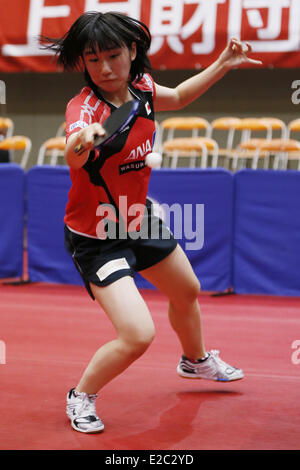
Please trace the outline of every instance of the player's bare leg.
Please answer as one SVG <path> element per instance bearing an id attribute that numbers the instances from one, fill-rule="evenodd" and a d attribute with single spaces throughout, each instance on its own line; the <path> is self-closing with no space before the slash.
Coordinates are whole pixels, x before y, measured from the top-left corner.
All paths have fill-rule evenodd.
<path id="1" fill-rule="evenodd" d="M 176 249 L 166 258 L 153 267 L 143 270 L 140 274 L 148 280 L 169 298 L 169 316 L 170 322 L 180 341 L 183 349 L 183 354 L 192 359 L 204 358 L 206 354 L 202 332 L 201 315 L 198 299 L 200 292 L 200 285 L 198 280 L 194 273 L 189 261 L 181 247 L 177 245 Z"/>
<path id="2" fill-rule="evenodd" d="M 117 334 L 116 338 L 100 347 L 92 358 L 76 388 L 77 392 L 84 392 L 88 394 L 93 394 L 98 392 L 103 386 L 125 370 L 130 364 L 143 354 L 153 340 L 155 331 L 153 322 L 150 313 L 135 284 L 132 278 L 127 276 L 106 287 L 99 287 L 91 284 L 91 288 L 96 299 L 104 310 L 114 326 Z"/>
<path id="3" fill-rule="evenodd" d="M 227 364 L 219 356 L 219 351 L 213 350 L 208 353 L 205 350 L 202 334 L 201 318 L 198 297 L 200 290 L 199 283 L 183 250 L 178 246 L 167 258 L 159 263 L 155 266 L 142 272 L 145 277 L 169 297 L 169 316 L 171 324 L 177 334 L 182 346 L 183 354 L 177 367 L 177 371 L 180 376 L 188 378 L 203 379 L 226 382 L 239 380 L 244 377 L 243 371 Z"/>

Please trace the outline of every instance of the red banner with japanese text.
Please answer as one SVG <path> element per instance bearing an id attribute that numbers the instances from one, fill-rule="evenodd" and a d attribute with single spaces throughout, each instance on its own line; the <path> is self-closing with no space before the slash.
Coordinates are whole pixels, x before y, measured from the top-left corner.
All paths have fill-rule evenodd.
<path id="1" fill-rule="evenodd" d="M 152 35 L 152 44 L 149 54 L 153 69 L 197 69 L 206 67 L 217 58 L 226 45 L 230 37 L 237 37 L 252 44 L 252 56 L 261 59 L 264 67 L 300 67 L 300 0 L 114 0 L 0 0 L 0 72 L 49 72 L 59 70 L 49 52 L 41 49 L 37 38 L 42 34 L 51 37 L 59 37 L 64 34 L 79 15 L 86 11 L 118 11 L 141 20 L 148 25 Z"/>

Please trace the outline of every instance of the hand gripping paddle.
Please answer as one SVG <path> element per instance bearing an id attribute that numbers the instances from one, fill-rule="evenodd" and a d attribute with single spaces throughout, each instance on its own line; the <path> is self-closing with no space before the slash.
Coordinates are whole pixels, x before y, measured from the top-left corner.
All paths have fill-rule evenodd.
<path id="1" fill-rule="evenodd" d="M 139 107 L 139 100 L 132 100 L 127 102 L 115 110 L 102 124 L 105 131 L 105 135 L 101 136 L 95 135 L 94 146 L 93 144 L 94 149 L 100 149 L 104 146 L 108 144 L 115 139 L 118 135 L 124 131 L 127 126 L 131 123 L 137 112 Z M 81 144 L 74 148 L 76 153 L 80 153 L 84 150 Z"/>

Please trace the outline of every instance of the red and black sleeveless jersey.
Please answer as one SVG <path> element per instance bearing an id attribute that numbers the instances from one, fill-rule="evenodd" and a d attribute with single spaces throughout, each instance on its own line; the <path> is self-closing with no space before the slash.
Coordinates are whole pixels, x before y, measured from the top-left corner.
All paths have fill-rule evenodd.
<path id="1" fill-rule="evenodd" d="M 153 99 L 155 95 L 155 86 L 151 76 L 146 73 L 139 82 L 130 84 L 129 88 L 134 98 L 140 102 L 138 112 L 130 126 L 125 130 L 100 152 L 96 150 L 90 153 L 88 160 L 81 169 L 70 169 L 72 184 L 69 195 L 64 221 L 71 230 L 90 237 L 99 237 L 97 226 L 104 214 L 101 208 L 105 208 L 106 217 L 120 222 L 121 220 L 127 230 L 132 231 L 130 224 L 145 205 L 151 169 L 145 165 L 145 156 L 152 151 L 155 135 L 155 126 L 153 106 Z M 94 122 L 102 123 L 117 108 L 98 94 L 96 95 L 90 87 L 85 87 L 67 104 L 66 115 L 66 137 Z"/>

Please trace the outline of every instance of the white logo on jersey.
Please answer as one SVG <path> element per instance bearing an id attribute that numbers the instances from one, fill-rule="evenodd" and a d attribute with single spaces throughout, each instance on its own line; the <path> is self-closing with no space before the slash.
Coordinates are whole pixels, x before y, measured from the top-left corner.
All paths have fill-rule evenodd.
<path id="1" fill-rule="evenodd" d="M 147 139 L 147 141 L 142 143 L 141 145 L 131 151 L 129 155 L 125 158 L 125 161 L 136 160 L 141 157 L 142 157 L 146 156 L 144 155 L 152 151 L 152 147 L 149 139 Z"/>
<path id="2" fill-rule="evenodd" d="M 84 117 L 85 114 L 87 114 L 89 123 L 90 125 L 92 123 L 92 119 L 94 115 L 94 114 L 98 107 L 100 103 L 100 100 L 97 100 L 96 104 L 93 106 L 92 107 L 89 103 L 90 99 L 94 96 L 94 93 L 92 91 L 87 97 L 84 102 L 84 103 L 81 107 L 80 120 L 83 121 L 85 120 Z"/>
<path id="3" fill-rule="evenodd" d="M 88 126 L 88 124 L 86 122 L 82 121 L 78 121 L 73 123 L 69 126 L 69 131 L 70 133 L 73 129 L 78 128 L 84 128 Z"/>

